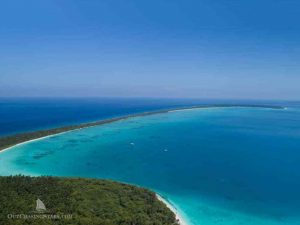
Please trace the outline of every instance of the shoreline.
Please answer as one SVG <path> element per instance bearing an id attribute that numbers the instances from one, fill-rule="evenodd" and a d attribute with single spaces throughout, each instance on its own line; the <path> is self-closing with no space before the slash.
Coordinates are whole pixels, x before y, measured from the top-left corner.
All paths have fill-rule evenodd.
<path id="1" fill-rule="evenodd" d="M 8 136 L 0 137 L 0 154 L 14 147 L 21 145 L 53 136 L 62 134 L 82 129 L 101 125 L 115 122 L 132 118 L 136 117 L 140 117 L 154 115 L 158 114 L 175 112 L 183 110 L 203 109 L 214 108 L 231 108 L 238 107 L 253 108 L 280 109 L 284 109 L 286 108 L 281 106 L 263 105 L 202 105 L 198 106 L 179 107 L 171 109 L 167 109 L 154 111 L 144 112 L 107 119 L 99 120 L 99 121 L 83 123 L 75 125 L 72 125 L 43 130 L 36 131 L 32 131 Z"/>
<path id="2" fill-rule="evenodd" d="M 175 215 L 177 221 L 179 225 L 188 225 L 188 224 L 180 214 L 174 205 L 173 205 L 164 198 L 159 194 L 156 192 L 155 191 L 156 198 L 160 201 L 164 203 Z"/>
<path id="3" fill-rule="evenodd" d="M 208 106 L 199 106 L 183 107 L 171 109 L 162 110 L 149 112 L 138 113 L 130 115 L 124 116 L 87 123 L 76 125 L 67 126 L 53 129 L 26 133 L 2 138 L 0 136 L 0 154 L 13 148 L 19 146 L 32 142 L 59 135 L 66 133 L 91 127 L 115 122 L 132 118 L 158 114 L 175 112 L 183 110 L 205 109 L 214 108 L 232 108 L 236 107 L 255 108 L 280 109 L 285 109 L 285 107 L 277 106 L 267 106 L 239 105 L 210 105 Z M 186 219 L 183 217 L 175 206 L 160 194 L 154 191 L 157 199 L 165 204 L 167 208 L 169 208 L 175 215 L 178 225 L 189 225 Z M 20 139 L 14 139 L 20 142 L 12 143 L 11 142 L 9 147 L 3 148 L 1 141 L 6 138 L 12 138 L 24 135 L 26 135 L 22 138 L 28 139 L 24 141 L 20 141 Z M 37 136 L 35 139 L 35 135 Z"/>
<path id="4" fill-rule="evenodd" d="M 18 143 L 9 147 L 2 149 L 0 149 L 0 154 L 13 148 L 19 146 L 30 143 L 31 142 L 32 142 L 48 138 L 54 136 L 63 134 L 68 132 L 75 131 L 75 129 L 74 130 L 67 131 L 55 134 L 53 134 L 37 138 L 28 140 L 23 142 Z M 76 129 L 76 130 L 80 130 L 78 129 Z"/>

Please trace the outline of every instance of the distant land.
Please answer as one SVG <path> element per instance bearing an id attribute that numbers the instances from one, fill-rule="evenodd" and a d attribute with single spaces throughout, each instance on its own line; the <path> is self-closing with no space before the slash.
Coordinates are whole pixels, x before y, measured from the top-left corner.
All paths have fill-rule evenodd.
<path id="1" fill-rule="evenodd" d="M 83 123 L 82 124 L 65 126 L 56 128 L 29 132 L 13 135 L 2 137 L 0 137 L 0 151 L 5 150 L 18 144 L 37 139 L 43 138 L 49 136 L 80 129 L 96 126 L 130 118 L 135 117 L 147 116 L 157 114 L 163 113 L 167 113 L 171 111 L 190 109 L 213 108 L 218 108 L 241 107 L 258 108 L 281 109 L 285 108 L 281 106 L 267 105 L 252 105 L 246 104 L 248 105 L 236 104 L 216 104 L 214 105 L 201 105 L 185 107 L 179 107 L 171 109 L 160 110 L 140 113 L 108 119 L 101 120 L 93 122 Z"/>

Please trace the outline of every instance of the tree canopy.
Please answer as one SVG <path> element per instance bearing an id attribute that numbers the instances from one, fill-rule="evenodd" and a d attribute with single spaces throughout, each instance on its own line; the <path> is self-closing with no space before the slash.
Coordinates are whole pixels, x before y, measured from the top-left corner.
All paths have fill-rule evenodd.
<path id="1" fill-rule="evenodd" d="M 50 224 L 65 225 L 163 225 L 169 225 L 176 224 L 175 214 L 160 201 L 156 197 L 155 193 L 146 189 L 130 185 L 107 180 L 75 178 L 40 177 L 18 176 L 12 176 L 8 177 L 0 177 L 0 224 L 11 225 L 46 225 Z M 42 212 L 36 211 L 36 200 L 39 199 L 46 205 L 46 211 Z M 27 216 L 27 218 L 16 218 L 16 216 Z"/>

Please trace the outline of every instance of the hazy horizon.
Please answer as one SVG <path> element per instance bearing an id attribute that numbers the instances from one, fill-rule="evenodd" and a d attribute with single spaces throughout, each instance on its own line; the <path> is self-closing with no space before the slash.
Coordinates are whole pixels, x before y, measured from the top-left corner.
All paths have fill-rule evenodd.
<path id="1" fill-rule="evenodd" d="M 172 1 L 146 1 L 130 0 L 125 2 L 120 0 L 108 1 L 62 1 L 50 0 L 42 1 L 32 0 L 26 1 L 14 0 L 0 3 L 0 97 L 118 97 L 218 99 L 299 100 L 300 92 L 300 23 L 300 2 L 291 0 L 263 1 L 230 1 L 224 0 L 210 1 L 206 0 Z"/>

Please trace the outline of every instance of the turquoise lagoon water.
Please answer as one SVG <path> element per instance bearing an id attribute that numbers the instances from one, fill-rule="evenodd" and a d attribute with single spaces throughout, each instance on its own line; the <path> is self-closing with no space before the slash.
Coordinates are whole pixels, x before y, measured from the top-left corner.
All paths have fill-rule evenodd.
<path id="1" fill-rule="evenodd" d="M 46 138 L 15 147 L 0 154 L 0 175 L 19 174 L 72 176 L 106 178 L 131 183 L 150 188 L 158 192 L 173 203 L 190 224 L 201 225 L 223 224 L 228 225 L 296 225 L 300 224 L 300 110 L 296 107 L 292 107 L 285 110 L 280 110 L 257 108 L 220 108 L 181 110 L 167 113 L 128 119 L 105 125 L 84 129 Z"/>

